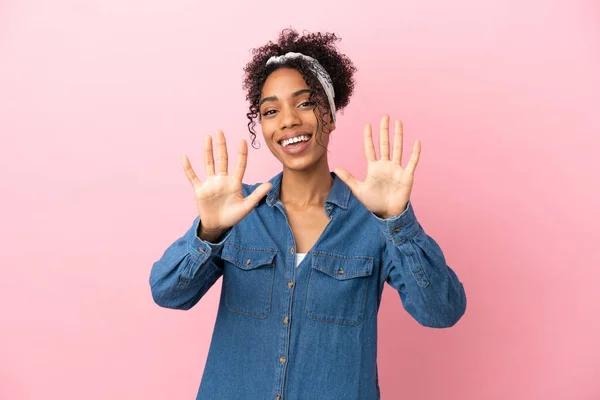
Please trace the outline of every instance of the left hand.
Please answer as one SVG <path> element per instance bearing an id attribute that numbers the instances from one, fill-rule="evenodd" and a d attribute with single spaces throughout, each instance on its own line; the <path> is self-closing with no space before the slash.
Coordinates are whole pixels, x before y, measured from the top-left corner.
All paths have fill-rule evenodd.
<path id="1" fill-rule="evenodd" d="M 402 122 L 395 120 L 395 128 L 393 148 L 393 157 L 390 161 L 389 136 L 389 116 L 385 115 L 381 118 L 379 141 L 381 158 L 377 161 L 373 141 L 370 123 L 365 125 L 364 134 L 364 145 L 367 164 L 367 175 L 364 182 L 360 182 L 345 169 L 336 167 L 334 171 L 342 181 L 347 184 L 359 201 L 370 211 L 379 217 L 385 219 L 399 215 L 407 208 L 413 184 L 415 170 L 419 159 L 421 147 L 420 141 L 415 141 L 411 157 L 405 169 L 401 166 L 402 158 L 403 139 Z"/>

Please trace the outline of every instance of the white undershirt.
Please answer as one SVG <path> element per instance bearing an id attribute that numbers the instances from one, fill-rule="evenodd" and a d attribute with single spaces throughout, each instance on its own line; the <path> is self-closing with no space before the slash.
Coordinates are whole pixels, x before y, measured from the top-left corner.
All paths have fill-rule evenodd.
<path id="1" fill-rule="evenodd" d="M 299 265 L 306 255 L 308 253 L 296 253 L 296 258 L 295 256 L 296 262 L 296 268 Z"/>

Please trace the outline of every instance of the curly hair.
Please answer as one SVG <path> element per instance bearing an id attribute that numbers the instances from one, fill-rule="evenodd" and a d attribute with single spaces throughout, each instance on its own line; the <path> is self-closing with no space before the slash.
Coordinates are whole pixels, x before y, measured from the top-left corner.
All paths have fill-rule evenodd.
<path id="1" fill-rule="evenodd" d="M 266 65 L 269 57 L 283 55 L 289 52 L 298 52 L 316 59 L 328 73 L 332 79 L 335 96 L 334 102 L 337 110 L 342 111 L 348 104 L 354 89 L 354 80 L 353 75 L 356 69 L 350 59 L 335 48 L 335 42 L 341 40 L 333 33 L 310 33 L 304 32 L 302 36 L 296 31 L 292 29 L 284 29 L 280 34 L 276 43 L 270 41 L 261 47 L 250 50 L 253 55 L 251 60 L 244 68 L 244 74 L 243 89 L 247 91 L 246 100 L 250 102 L 248 115 L 248 127 L 252 140 L 252 145 L 255 149 L 256 135 L 254 128 L 256 124 L 255 118 L 260 118 L 259 105 L 263 86 L 268 76 L 277 69 L 284 67 L 293 68 L 299 71 L 312 91 L 310 99 L 316 103 L 315 112 L 319 124 L 325 128 L 326 123 L 322 117 L 330 112 L 326 95 L 321 85 L 304 60 L 300 59 L 291 59 L 281 63 Z M 326 110 L 320 114 L 316 110 Z"/>

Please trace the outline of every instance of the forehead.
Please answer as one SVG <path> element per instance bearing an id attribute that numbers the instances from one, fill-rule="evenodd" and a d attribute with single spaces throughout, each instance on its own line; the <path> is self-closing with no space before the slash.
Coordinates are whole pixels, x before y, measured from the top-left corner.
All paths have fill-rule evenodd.
<path id="1" fill-rule="evenodd" d="M 308 89 L 309 87 L 300 72 L 295 69 L 283 67 L 276 70 L 269 75 L 264 84 L 262 90 L 262 97 L 275 96 L 281 97 L 283 96 L 290 95 L 295 92 L 302 89 Z"/>

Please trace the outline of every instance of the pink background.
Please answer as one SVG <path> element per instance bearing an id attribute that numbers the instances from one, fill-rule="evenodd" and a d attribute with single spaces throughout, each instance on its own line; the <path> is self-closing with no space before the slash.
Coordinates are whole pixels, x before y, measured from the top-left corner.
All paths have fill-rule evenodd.
<path id="1" fill-rule="evenodd" d="M 362 125 L 377 122 L 383 112 L 404 120 L 406 161 L 414 139 L 422 140 L 423 148 L 412 197 L 419 221 L 444 249 L 447 259 L 466 286 L 469 310 L 456 326 L 445 331 L 421 327 L 403 310 L 398 294 L 386 286 L 380 317 L 379 369 L 383 399 L 539 399 L 600 400 L 600 253 L 599 249 L 600 9 L 599 1 L 539 0 L 371 1 L 352 6 L 346 1 L 304 2 L 153 0 L 3 0 L 0 4 L 0 214 L 0 399 L 194 399 L 203 369 L 219 299 L 220 281 L 189 313 L 162 309 L 152 302 L 148 281 L 150 269 L 168 245 L 188 229 L 195 215 L 193 194 L 178 160 L 186 153 L 201 174 L 203 135 L 221 127 L 233 146 L 246 137 L 246 103 L 241 89 L 242 67 L 250 59 L 249 49 L 275 38 L 281 28 L 336 31 L 343 39 L 340 46 L 358 66 L 356 93 L 331 140 L 331 167 L 344 166 L 363 178 Z M 265 181 L 278 172 L 280 167 L 265 147 L 250 151 L 246 182 Z"/>

